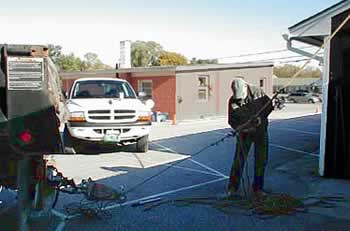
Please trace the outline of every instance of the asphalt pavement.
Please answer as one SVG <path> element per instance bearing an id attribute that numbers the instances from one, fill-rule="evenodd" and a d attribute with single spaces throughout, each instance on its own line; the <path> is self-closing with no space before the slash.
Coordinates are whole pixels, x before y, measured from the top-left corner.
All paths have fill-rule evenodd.
<path id="1" fill-rule="evenodd" d="M 306 212 L 285 216 L 279 216 L 268 219 L 261 219 L 240 208 L 235 208 L 226 213 L 210 205 L 202 205 L 196 204 L 182 205 L 167 203 L 147 211 L 143 210 L 149 205 L 134 207 L 130 205 L 141 200 L 159 198 L 164 201 L 193 197 L 219 197 L 225 194 L 229 173 L 234 155 L 235 139 L 229 138 L 197 155 L 192 156 L 204 147 L 220 139 L 231 130 L 226 125 L 226 118 L 210 118 L 199 121 L 185 121 L 177 125 L 163 124 L 156 124 L 151 135 L 152 142 L 148 154 L 133 153 L 133 146 L 126 147 L 110 152 L 85 155 L 55 155 L 54 159 L 58 168 L 67 176 L 79 181 L 89 177 L 116 189 L 122 186 L 128 191 L 126 203 L 111 203 L 99 218 L 88 218 L 84 216 L 78 216 L 66 221 L 53 218 L 55 225 L 45 226 L 37 226 L 38 230 L 69 230 L 348 230 L 350 223 L 350 203 L 340 203 L 334 208 L 313 208 Z M 265 189 L 268 193 L 286 193 L 296 197 L 327 195 L 350 194 L 350 181 L 326 179 L 318 176 L 318 163 L 320 120 L 317 105 L 293 105 L 291 110 L 280 111 L 280 115 L 272 115 L 269 130 L 270 147 Z M 80 201 L 82 197 L 62 194 L 59 198 L 56 211 L 62 215 L 67 214 L 65 208 L 70 203 Z M 244 178 L 245 183 L 251 182 L 253 174 L 253 156 L 251 152 L 248 159 L 247 172 Z M 157 174 L 161 171 L 165 172 L 138 187 L 134 187 Z M 293 118 L 293 111 L 305 111 L 297 115 L 302 117 Z M 179 165 L 168 168 L 178 160 L 183 160 Z"/>

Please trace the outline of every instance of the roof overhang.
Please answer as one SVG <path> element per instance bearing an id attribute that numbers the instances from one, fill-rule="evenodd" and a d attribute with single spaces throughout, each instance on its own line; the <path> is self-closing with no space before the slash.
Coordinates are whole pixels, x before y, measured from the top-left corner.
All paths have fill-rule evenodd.
<path id="1" fill-rule="evenodd" d="M 288 28 L 290 33 L 289 40 L 297 41 L 316 46 L 322 46 L 325 37 L 331 34 L 331 26 L 332 18 L 337 15 L 349 9 L 350 9 L 350 0 L 344 0 L 310 17 L 305 19 L 294 25 Z"/>
<path id="2" fill-rule="evenodd" d="M 222 71 L 240 69 L 247 69 L 258 68 L 273 67 L 273 62 L 246 62 L 244 63 L 223 64 L 213 64 L 199 65 L 195 65 L 177 66 L 176 69 L 176 73 L 184 73 L 203 72 L 207 72 Z"/>
<path id="3" fill-rule="evenodd" d="M 313 46 L 317 46 L 319 47 L 323 45 L 324 39 L 326 35 L 322 35 L 324 36 L 311 36 L 291 37 L 288 39 L 292 42 L 295 41 L 305 43 Z"/>

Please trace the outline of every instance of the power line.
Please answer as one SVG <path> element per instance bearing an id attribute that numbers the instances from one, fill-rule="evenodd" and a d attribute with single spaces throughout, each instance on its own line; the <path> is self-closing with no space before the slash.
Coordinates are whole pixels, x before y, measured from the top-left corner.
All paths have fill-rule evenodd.
<path id="1" fill-rule="evenodd" d="M 297 61 L 309 60 L 304 58 L 306 56 L 299 55 L 295 55 L 293 56 L 280 57 L 267 59 L 253 60 L 250 62 L 266 62 L 277 61 L 287 59 L 291 59 L 300 58 Z M 324 53 L 320 53 L 321 56 Z M 286 63 L 289 61 L 283 61 Z M 291 62 L 293 62 L 292 60 Z M 302 59 L 303 58 L 305 59 Z"/>
<path id="2" fill-rule="evenodd" d="M 223 57 L 213 58 L 216 59 L 221 59 L 236 58 L 252 56 L 259 55 L 269 54 L 280 53 L 289 51 L 291 50 L 285 49 L 280 49 L 276 50 L 273 50 L 265 51 L 254 53 L 249 53 L 237 55 Z M 300 49 L 308 49 L 314 47 L 312 46 L 307 46 L 303 47 L 298 48 Z"/>
<path id="3" fill-rule="evenodd" d="M 304 59 L 292 60 L 284 61 L 278 63 L 284 64 L 287 63 L 293 63 L 306 61 L 309 59 L 305 58 Z"/>

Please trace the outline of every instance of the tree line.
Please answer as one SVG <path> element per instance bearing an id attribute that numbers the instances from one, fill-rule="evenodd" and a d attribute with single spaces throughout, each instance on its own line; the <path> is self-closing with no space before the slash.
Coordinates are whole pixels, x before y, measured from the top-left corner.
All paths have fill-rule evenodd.
<path id="1" fill-rule="evenodd" d="M 109 69 L 113 68 L 105 64 L 99 59 L 97 54 L 90 52 L 86 53 L 83 57 L 83 59 L 80 58 L 73 53 L 67 54 L 63 54 L 62 51 L 62 47 L 58 45 L 53 45 L 51 44 L 48 46 L 49 50 L 49 55 L 60 71 L 79 71 L 98 70 Z"/>
<path id="2" fill-rule="evenodd" d="M 193 64 L 217 64 L 219 60 L 213 59 L 201 59 L 193 58 L 189 61 L 184 55 L 175 52 L 164 50 L 162 46 L 158 43 L 153 41 L 136 41 L 131 44 L 131 61 L 132 67 L 166 66 L 182 65 Z M 105 64 L 100 60 L 97 54 L 90 52 L 86 53 L 82 59 L 73 53 L 65 54 L 62 53 L 62 47 L 59 45 L 55 45 L 49 44 L 49 55 L 60 71 L 79 71 L 96 70 L 109 69 L 113 68 Z"/>
<path id="3" fill-rule="evenodd" d="M 289 78 L 293 76 L 299 71 L 301 67 L 296 65 L 288 64 L 284 64 L 286 65 L 276 66 L 274 68 L 274 75 L 275 75 L 280 78 Z M 321 70 L 317 67 L 313 66 L 308 66 L 302 71 L 298 77 L 303 78 L 321 78 L 322 74 Z"/>
<path id="4" fill-rule="evenodd" d="M 131 54 L 132 66 L 135 67 L 159 66 L 187 65 L 188 64 L 217 64 L 219 60 L 215 59 L 201 59 L 193 58 L 189 61 L 184 55 L 175 52 L 164 50 L 162 46 L 158 43 L 153 41 L 136 41 L 131 44 Z"/>
<path id="5" fill-rule="evenodd" d="M 152 41 L 136 41 L 131 43 L 131 61 L 132 67 L 168 66 L 195 64 L 218 64 L 218 59 L 198 59 L 195 57 L 189 60 L 183 55 L 179 53 L 165 50 L 160 43 Z M 82 59 L 72 53 L 68 54 L 62 54 L 62 47 L 58 45 L 49 45 L 49 54 L 55 64 L 56 64 L 60 71 L 80 71 L 97 70 L 110 69 L 114 68 L 103 63 L 95 53 L 89 52 L 84 55 Z M 286 78 L 291 77 L 301 69 L 298 65 L 284 64 L 286 65 L 274 66 L 274 75 L 280 78 Z M 321 71 L 318 67 L 310 66 L 303 71 L 301 73 L 299 77 L 308 77 L 317 78 L 321 77 Z"/>

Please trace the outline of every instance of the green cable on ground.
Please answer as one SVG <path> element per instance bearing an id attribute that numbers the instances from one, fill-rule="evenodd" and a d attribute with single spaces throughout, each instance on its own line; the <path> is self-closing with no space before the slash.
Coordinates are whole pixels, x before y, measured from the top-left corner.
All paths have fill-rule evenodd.
<path id="1" fill-rule="evenodd" d="M 211 206 L 225 213 L 231 213 L 230 209 L 236 208 L 250 213 L 247 215 L 254 215 L 261 219 L 265 218 L 290 215 L 300 212 L 306 212 L 309 207 L 335 208 L 337 202 L 343 202 L 350 201 L 341 196 L 327 196 L 313 197 L 299 198 L 286 194 L 274 194 L 272 195 L 266 195 L 254 197 L 248 199 L 243 197 L 224 197 L 220 198 L 214 197 L 205 197 L 183 198 L 172 200 L 158 202 L 154 204 L 149 205 L 144 208 L 144 211 L 148 211 L 159 206 L 167 204 L 174 204 L 178 206 L 190 206 L 195 204 L 200 205 Z M 309 202 L 313 199 L 312 203 Z"/>

